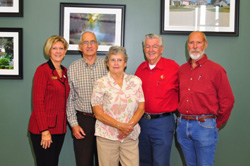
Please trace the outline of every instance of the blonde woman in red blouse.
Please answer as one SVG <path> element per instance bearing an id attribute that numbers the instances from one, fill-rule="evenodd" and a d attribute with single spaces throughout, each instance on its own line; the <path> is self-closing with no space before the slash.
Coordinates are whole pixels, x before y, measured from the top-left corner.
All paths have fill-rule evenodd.
<path id="1" fill-rule="evenodd" d="M 37 166 L 57 166 L 60 152 L 63 144 L 64 138 L 66 131 L 66 103 L 69 92 L 69 88 L 67 74 L 67 69 L 60 64 L 64 58 L 68 48 L 68 43 L 63 37 L 59 36 L 51 36 L 46 42 L 44 48 L 45 54 L 50 58 L 48 62 L 40 65 L 37 69 L 34 76 L 33 91 L 33 110 L 30 118 L 29 129 L 31 139 L 33 147 L 35 153 Z"/>

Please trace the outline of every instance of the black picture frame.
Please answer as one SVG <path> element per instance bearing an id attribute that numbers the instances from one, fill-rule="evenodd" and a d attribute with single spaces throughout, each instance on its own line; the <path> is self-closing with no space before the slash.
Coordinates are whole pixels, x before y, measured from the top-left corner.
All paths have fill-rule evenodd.
<path id="1" fill-rule="evenodd" d="M 23 17 L 23 0 L 12 0 L 10 4 L 6 2 L 7 3 L 0 2 L 0 17 Z"/>
<path id="2" fill-rule="evenodd" d="M 161 0 L 161 28 L 160 30 L 161 34 L 180 35 L 187 35 L 193 31 L 203 31 L 206 35 L 215 36 L 231 36 L 235 37 L 239 36 L 239 0 L 224 0 L 218 3 L 212 3 L 212 1 L 209 1 L 210 3 L 206 0 L 204 2 L 200 1 L 195 1 L 173 0 Z"/>
<path id="3" fill-rule="evenodd" d="M 0 79 L 23 79 L 23 29 L 21 28 L 0 28 Z"/>
<path id="4" fill-rule="evenodd" d="M 96 54 L 104 55 L 112 45 L 124 46 L 125 26 L 125 15 L 126 5 L 108 4 L 100 4 L 78 3 L 60 3 L 60 35 L 64 37 L 69 43 L 69 47 L 67 53 L 68 54 L 79 54 L 78 45 L 80 41 L 81 34 L 86 31 L 90 31 L 95 33 L 99 46 Z"/>

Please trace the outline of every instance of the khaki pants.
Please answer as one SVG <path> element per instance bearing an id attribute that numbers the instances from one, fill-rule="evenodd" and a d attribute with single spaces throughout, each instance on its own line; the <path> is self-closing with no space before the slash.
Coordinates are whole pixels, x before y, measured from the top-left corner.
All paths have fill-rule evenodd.
<path id="1" fill-rule="evenodd" d="M 100 137 L 97 136 L 97 148 L 98 154 L 99 166 L 118 166 L 119 160 L 122 166 L 139 166 L 139 155 L 138 144 L 138 140 L 126 139 L 122 142 L 110 140 Z"/>

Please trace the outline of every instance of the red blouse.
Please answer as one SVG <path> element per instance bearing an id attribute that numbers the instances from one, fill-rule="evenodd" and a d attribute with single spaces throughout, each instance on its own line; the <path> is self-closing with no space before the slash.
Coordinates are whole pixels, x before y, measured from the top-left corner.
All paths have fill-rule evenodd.
<path id="1" fill-rule="evenodd" d="M 52 62 L 49 60 L 48 62 L 41 65 L 37 69 L 34 76 L 33 91 L 33 110 L 30 119 L 29 127 L 29 131 L 34 134 L 40 134 L 42 131 L 49 130 L 51 134 L 61 134 L 66 133 L 66 104 L 67 98 L 69 94 L 69 88 L 67 74 L 67 69 L 61 65 L 62 71 L 62 77 L 61 79 L 54 67 Z"/>

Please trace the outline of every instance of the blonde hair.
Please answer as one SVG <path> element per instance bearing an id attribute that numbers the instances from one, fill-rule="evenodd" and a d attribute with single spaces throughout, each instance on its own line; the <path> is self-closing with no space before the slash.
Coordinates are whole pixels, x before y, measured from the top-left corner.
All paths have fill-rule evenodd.
<path id="1" fill-rule="evenodd" d="M 64 46 L 64 49 L 67 50 L 69 45 L 67 41 L 62 37 L 60 36 L 54 35 L 52 36 L 46 40 L 44 47 L 44 51 L 47 56 L 49 56 L 50 52 L 50 50 L 53 44 L 57 42 L 62 42 Z"/>

